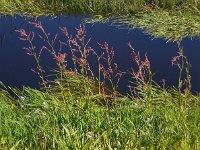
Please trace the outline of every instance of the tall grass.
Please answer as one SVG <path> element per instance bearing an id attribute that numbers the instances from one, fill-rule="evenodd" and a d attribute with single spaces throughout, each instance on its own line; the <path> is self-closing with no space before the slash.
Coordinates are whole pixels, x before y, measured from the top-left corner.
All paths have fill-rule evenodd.
<path id="1" fill-rule="evenodd" d="M 199 1 L 195 0 L 140 0 L 133 0 L 135 1 L 129 0 L 28 0 L 30 1 L 24 0 L 1 0 L 0 5 L 0 12 L 5 13 L 13 14 L 14 13 L 18 13 L 26 15 L 30 14 L 36 16 L 47 14 L 56 14 L 60 13 L 65 14 L 79 14 L 94 15 L 113 16 L 117 16 L 121 15 L 125 16 L 130 15 L 137 13 L 139 12 L 137 11 L 145 11 L 149 9 L 150 8 L 157 7 L 172 10 L 180 8 L 189 7 L 194 7 L 199 10 L 200 6 L 200 5 Z"/>
<path id="2" fill-rule="evenodd" d="M 132 68 L 129 72 L 135 80 L 130 83 L 130 95 L 124 96 L 117 92 L 117 86 L 123 74 L 114 62 L 114 50 L 106 43 L 98 44 L 103 52 L 99 54 L 89 46 L 90 38 L 86 38 L 85 27 L 82 25 L 76 29 L 77 33 L 75 36 L 71 35 L 65 27 L 60 28 L 61 33 L 68 39 L 64 41 L 59 40 L 58 33 L 54 36 L 50 37 L 39 21 L 29 23 L 39 30 L 37 34 L 31 31 L 29 33 L 22 29 L 16 31 L 20 34 L 19 38 L 30 45 L 24 50 L 35 59 L 37 67 L 33 71 L 39 75 L 41 80 L 41 90 L 37 90 L 26 87 L 21 90 L 15 88 L 7 87 L 1 83 L 0 94 L 0 149 L 79 149 L 173 149 L 198 150 L 200 147 L 199 137 L 200 138 L 200 95 L 192 95 L 190 88 L 191 84 L 187 81 L 185 89 L 183 85 L 182 71 L 189 68 L 181 63 L 187 64 L 187 60 L 183 54 L 180 44 L 178 55 L 173 57 L 172 63 L 177 66 L 180 70 L 177 88 L 166 88 L 165 85 L 160 86 L 153 81 L 153 77 L 151 71 L 151 65 L 147 55 L 142 59 L 138 51 L 137 53 L 129 43 L 133 60 L 137 68 Z M 45 50 L 51 55 L 58 67 L 54 72 L 56 77 L 55 80 L 49 80 L 44 73 L 45 66 L 41 66 L 40 61 L 41 56 Z M 96 57 L 97 71 L 93 71 L 88 60 L 89 56 Z M 45 44 L 37 50 L 34 43 L 34 38 L 40 38 Z M 66 47 L 68 51 L 61 49 L 57 51 L 54 47 L 56 42 L 59 42 L 62 47 Z M 71 61 L 73 65 L 69 69 L 68 62 Z M 189 76 L 189 69 L 187 73 Z"/>
<path id="3" fill-rule="evenodd" d="M 67 97 L 69 104 L 65 105 L 56 97 L 40 91 L 28 88 L 24 88 L 22 92 L 14 88 L 13 91 L 21 98 L 17 101 L 8 95 L 7 91 L 1 91 L 0 98 L 0 115 L 1 119 L 0 128 L 0 143 L 1 149 L 56 149 L 60 150 L 67 149 L 146 149 L 173 149 L 198 150 L 200 146 L 199 140 L 200 134 L 199 120 L 200 118 L 200 111 L 199 106 L 190 107 L 186 113 L 182 114 L 178 107 L 171 102 L 174 100 L 173 93 L 170 94 L 163 91 L 159 93 L 159 97 L 163 97 L 165 101 L 162 105 L 155 105 L 152 115 L 149 112 L 145 105 L 136 104 L 137 98 L 132 101 L 123 99 L 123 103 L 114 108 L 108 110 L 106 107 L 100 107 L 92 102 L 87 103 L 88 107 L 87 108 L 85 98 L 74 99 L 73 97 Z M 193 97 L 195 98 L 199 100 L 200 97 Z"/>
<path id="4" fill-rule="evenodd" d="M 17 14 L 29 17 L 37 17 L 46 15 L 50 15 L 57 16 L 62 14 L 65 15 L 79 15 L 90 16 L 95 17 L 87 20 L 88 23 L 103 22 L 110 18 L 116 18 L 114 23 L 120 25 L 128 25 L 128 28 L 131 29 L 137 27 L 145 29 L 149 33 L 155 37 L 160 37 L 165 38 L 168 40 L 176 41 L 177 39 L 181 40 L 183 38 L 188 36 L 191 37 L 199 36 L 199 32 L 200 32 L 198 24 L 199 24 L 200 2 L 197 0 L 27 0 L 0 0 L 0 14 L 13 15 Z"/>

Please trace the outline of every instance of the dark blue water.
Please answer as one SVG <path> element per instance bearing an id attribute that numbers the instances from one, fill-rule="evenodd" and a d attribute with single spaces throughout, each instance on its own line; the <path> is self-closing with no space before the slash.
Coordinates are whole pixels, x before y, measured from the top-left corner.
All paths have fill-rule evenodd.
<path id="1" fill-rule="evenodd" d="M 177 86 L 178 71 L 176 67 L 172 67 L 171 62 L 172 56 L 176 55 L 177 51 L 177 45 L 174 43 L 168 43 L 161 39 L 156 39 L 152 40 L 150 36 L 143 33 L 143 31 L 138 29 L 130 31 L 126 29 L 119 29 L 116 27 L 110 25 L 110 23 L 102 24 L 98 23 L 93 25 L 89 24 L 86 24 L 87 38 L 92 37 L 91 46 L 96 49 L 99 49 L 97 42 L 102 43 L 106 41 L 115 49 L 116 58 L 116 62 L 118 63 L 121 70 L 126 71 L 131 65 L 130 54 L 130 50 L 127 45 L 130 41 L 134 47 L 136 51 L 140 51 L 141 55 L 143 55 L 147 52 L 151 62 L 152 70 L 155 74 L 154 78 L 158 83 L 162 79 L 166 79 L 169 86 Z M 6 17 L 0 17 L 0 81 L 10 86 L 21 87 L 24 85 L 36 88 L 38 87 L 38 81 L 37 76 L 30 69 L 35 67 L 33 58 L 27 55 L 22 48 L 26 46 L 23 42 L 18 39 L 19 34 L 14 31 L 17 29 L 35 30 L 28 23 L 29 19 L 25 19 L 21 17 L 17 16 L 13 18 L 8 16 Z M 199 81 L 200 73 L 199 61 L 200 55 L 200 43 L 199 39 L 195 39 L 191 40 L 186 38 L 182 42 L 184 49 L 185 54 L 189 60 L 192 65 L 191 71 L 193 91 L 200 91 L 200 79 Z M 75 27 L 79 26 L 84 19 L 81 17 L 61 17 L 56 18 L 44 17 L 37 19 L 42 22 L 42 24 L 47 31 L 53 34 L 59 31 L 59 27 L 67 27 L 71 34 L 75 34 Z M 52 69 L 54 66 L 52 62 L 48 57 L 43 57 L 43 63 L 47 64 L 48 68 Z M 126 78 L 120 85 L 120 90 L 123 91 L 126 87 L 127 83 Z M 42 44 L 41 41 L 36 41 L 36 46 Z"/>

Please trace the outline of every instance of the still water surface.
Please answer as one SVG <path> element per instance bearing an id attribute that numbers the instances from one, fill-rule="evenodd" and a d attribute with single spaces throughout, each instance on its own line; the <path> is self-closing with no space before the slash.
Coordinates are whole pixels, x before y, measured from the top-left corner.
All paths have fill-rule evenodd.
<path id="1" fill-rule="evenodd" d="M 98 47 L 97 42 L 102 43 L 106 41 L 115 49 L 116 58 L 116 62 L 118 63 L 121 70 L 126 71 L 130 67 L 131 63 L 130 50 L 127 45 L 130 41 L 134 47 L 136 51 L 140 51 L 141 55 L 143 55 L 147 52 L 151 62 L 152 71 L 156 73 L 154 78 L 158 83 L 162 79 L 166 79 L 169 86 L 177 85 L 178 72 L 176 67 L 172 67 L 171 62 L 172 56 L 176 55 L 177 49 L 177 45 L 174 43 L 168 43 L 161 39 L 154 39 L 153 41 L 151 36 L 144 34 L 142 30 L 136 29 L 130 31 L 126 29 L 119 29 L 116 27 L 110 25 L 110 23 L 100 24 L 102 23 L 98 23 L 93 25 L 89 24 L 85 24 L 86 28 L 87 36 L 92 38 L 91 45 L 94 48 Z M 14 30 L 19 29 L 33 30 L 29 24 L 30 19 L 25 19 L 19 16 L 15 16 L 14 18 L 7 16 L 8 17 L 2 16 L 0 19 L 0 80 L 7 85 L 11 86 L 22 87 L 22 85 L 26 85 L 34 88 L 38 88 L 38 81 L 36 76 L 30 69 L 35 67 L 32 57 L 26 55 L 22 48 L 25 46 L 23 42 L 18 39 L 18 35 Z M 182 41 L 182 45 L 184 46 L 184 51 L 189 60 L 192 65 L 191 71 L 193 91 L 200 91 L 200 39 L 195 39 L 191 40 L 187 38 Z M 57 32 L 59 27 L 67 27 L 70 33 L 75 34 L 75 27 L 78 27 L 84 19 L 83 17 L 67 17 L 61 16 L 56 18 L 44 17 L 40 17 L 38 20 L 42 22 L 43 27 L 49 32 L 53 34 Z M 128 81 L 123 80 L 120 86 L 120 90 L 124 92 Z M 52 69 L 53 65 L 50 59 L 44 58 L 43 62 L 49 65 L 48 67 Z M 38 40 L 36 44 L 42 44 Z"/>

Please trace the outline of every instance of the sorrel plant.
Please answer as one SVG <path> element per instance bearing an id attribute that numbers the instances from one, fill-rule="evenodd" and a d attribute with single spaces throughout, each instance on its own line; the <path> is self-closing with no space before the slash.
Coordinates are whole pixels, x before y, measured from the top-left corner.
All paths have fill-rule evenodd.
<path id="1" fill-rule="evenodd" d="M 148 109 L 152 112 L 153 108 L 153 91 L 154 85 L 150 62 L 146 53 L 143 61 L 141 57 L 140 53 L 135 51 L 133 47 L 130 43 L 128 45 L 131 50 L 132 58 L 134 65 L 127 73 L 120 71 L 118 64 L 116 64 L 114 60 L 115 52 L 113 48 L 111 48 L 107 42 L 102 43 L 96 43 L 99 45 L 100 51 L 92 48 L 90 45 L 91 39 L 86 37 L 86 32 L 85 27 L 82 23 L 76 30 L 77 31 L 75 36 L 72 36 L 68 31 L 66 27 L 60 27 L 60 31 L 66 39 L 61 41 L 59 38 L 59 33 L 55 34 L 51 39 L 50 33 L 49 35 L 42 26 L 41 22 L 30 22 L 30 24 L 40 31 L 36 34 L 32 31 L 28 33 L 23 29 L 15 31 L 20 32 L 20 40 L 27 41 L 31 47 L 25 47 L 27 54 L 33 56 L 37 65 L 37 69 L 33 71 L 38 74 L 41 80 L 41 84 L 47 92 L 52 83 L 58 85 L 62 94 L 62 98 L 65 102 L 66 98 L 66 87 L 69 95 L 74 91 L 70 88 L 70 84 L 68 84 L 66 78 L 76 77 L 80 79 L 82 86 L 78 88 L 80 91 L 84 91 L 83 95 L 87 96 L 90 100 L 90 96 L 96 94 L 109 100 L 108 96 L 113 98 L 116 104 L 117 97 L 121 95 L 118 91 L 119 83 L 124 74 L 128 74 L 132 76 L 133 81 L 129 87 L 130 89 L 130 95 L 132 98 L 136 97 L 140 97 L 147 102 Z M 183 85 L 185 85 L 184 94 L 184 108 L 186 108 L 189 95 L 190 95 L 191 85 L 189 72 L 190 66 L 186 56 L 183 55 L 183 49 L 180 45 L 180 42 L 177 42 L 179 53 L 178 51 L 178 56 L 174 56 L 172 59 L 172 64 L 177 65 L 179 69 L 178 88 L 179 94 L 178 98 L 180 110 L 183 106 L 182 97 L 182 93 Z M 43 68 L 40 63 L 40 57 L 45 49 L 52 57 L 55 61 L 58 67 L 57 81 L 50 81 L 44 76 L 44 72 Z M 45 43 L 40 48 L 36 48 L 33 42 L 36 36 L 41 39 Z M 93 63 L 96 63 L 97 68 L 91 67 L 90 58 L 95 58 Z M 55 49 L 55 43 L 59 43 L 59 49 Z M 183 75 L 184 71 L 187 77 L 183 80 Z M 69 62 L 72 62 L 73 66 L 69 67 L 70 66 Z M 77 86 L 73 84 L 74 89 L 77 90 L 74 86 Z M 63 51 L 65 47 L 66 51 Z M 107 103 L 108 106 L 108 100 Z"/>
<path id="2" fill-rule="evenodd" d="M 141 92 L 141 91 L 146 93 L 145 96 L 147 97 L 143 97 L 141 98 L 146 100 L 150 111 L 152 111 L 152 81 L 153 81 L 152 77 L 153 75 L 151 71 L 151 67 L 149 59 L 147 55 L 148 54 L 145 54 L 145 58 L 146 59 L 142 60 L 139 52 L 136 53 L 136 52 L 130 43 L 128 45 L 132 52 L 131 53 L 134 64 L 136 64 L 137 70 L 132 67 L 130 71 L 129 71 L 133 79 L 135 79 L 135 82 L 132 83 L 134 84 L 129 86 L 131 95 L 134 96 L 134 95 L 138 96 L 140 95 L 139 92 Z"/>
<path id="3" fill-rule="evenodd" d="M 176 41 L 178 48 L 177 56 L 174 56 L 171 61 L 173 66 L 177 66 L 179 68 L 178 85 L 178 90 L 179 96 L 178 94 L 179 106 L 180 110 L 184 109 L 185 110 L 187 108 L 189 99 L 189 95 L 191 94 L 191 86 L 192 88 L 191 82 L 191 78 L 190 71 L 191 65 L 188 60 L 186 56 L 184 54 L 183 47 L 181 45 L 180 41 Z M 181 95 L 182 95 L 182 91 L 184 92 L 183 94 L 183 98 Z"/>
<path id="4" fill-rule="evenodd" d="M 53 83 L 58 83 L 63 94 L 63 99 L 65 99 L 64 84 L 64 79 L 71 71 L 76 76 L 82 75 L 84 77 L 88 78 L 87 80 L 83 80 L 83 86 L 88 96 L 92 93 L 96 92 L 95 90 L 90 88 L 91 84 L 90 80 L 94 80 L 98 85 L 98 86 L 94 88 L 98 88 L 98 94 L 102 94 L 105 97 L 109 95 L 115 99 L 118 93 L 117 91 L 119 82 L 123 74 L 119 69 L 117 64 L 114 61 L 114 50 L 109 47 L 108 43 L 98 44 L 101 50 L 99 54 L 96 50 L 92 49 L 89 44 L 92 38 L 86 39 L 86 35 L 85 26 L 81 24 L 79 28 L 76 28 L 77 33 L 74 37 L 68 33 L 67 27 L 60 27 L 61 33 L 65 36 L 66 40 L 63 41 L 58 39 L 59 34 L 57 33 L 52 39 L 50 36 L 41 25 L 41 22 L 28 22 L 32 25 L 39 31 L 36 35 L 32 30 L 28 35 L 24 29 L 15 31 L 20 33 L 20 40 L 27 41 L 31 47 L 30 49 L 29 47 L 23 48 L 27 50 L 27 54 L 32 55 L 37 63 L 37 70 L 34 70 L 39 76 L 41 80 L 41 85 L 47 90 L 50 83 L 51 83 L 44 75 L 44 71 L 40 63 L 40 58 L 43 51 L 47 51 L 52 57 L 55 61 L 58 67 L 59 71 L 58 77 L 59 81 Z M 34 39 L 36 36 L 44 42 L 44 45 L 41 46 L 41 48 L 36 48 L 33 43 Z M 94 57 L 97 64 L 98 64 L 98 68 L 96 71 L 90 67 L 89 61 L 90 57 Z M 55 49 L 55 42 L 59 43 L 59 50 Z M 68 62 L 72 62 L 73 66 L 68 69 Z M 67 52 L 64 52 L 63 47 L 67 48 Z M 36 49 L 40 49 L 39 51 Z M 70 56 L 71 58 L 67 57 Z"/>

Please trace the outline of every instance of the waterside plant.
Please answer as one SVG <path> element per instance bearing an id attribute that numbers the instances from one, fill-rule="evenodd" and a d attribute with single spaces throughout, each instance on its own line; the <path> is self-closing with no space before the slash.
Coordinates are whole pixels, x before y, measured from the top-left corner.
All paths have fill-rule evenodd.
<path id="1" fill-rule="evenodd" d="M 0 94 L 0 149 L 82 149 L 185 149 L 198 150 L 200 147 L 199 137 L 200 139 L 200 95 L 194 95 L 190 92 L 191 86 L 189 72 L 190 65 L 179 42 L 177 40 L 178 50 L 177 56 L 172 57 L 172 64 L 178 66 L 180 72 L 178 76 L 178 84 L 177 88 L 173 88 L 165 87 L 164 80 L 162 86 L 153 81 L 153 75 L 149 58 L 146 53 L 144 58 L 135 50 L 131 44 L 128 45 L 131 51 L 132 59 L 135 67 L 131 68 L 127 73 L 133 77 L 129 85 L 130 91 L 128 95 L 123 95 L 118 92 L 118 85 L 125 74 L 114 61 L 115 51 L 110 47 L 108 43 L 98 43 L 100 50 L 94 50 L 90 45 L 91 38 L 87 38 L 84 24 L 77 28 L 77 32 L 75 36 L 71 35 L 65 27 L 61 27 L 59 33 L 54 35 L 49 34 L 42 26 L 41 22 L 29 22 L 32 26 L 38 29 L 38 33 L 28 32 L 23 29 L 16 30 L 19 34 L 19 39 L 30 45 L 24 48 L 25 52 L 34 58 L 37 67 L 32 70 L 39 76 L 41 88 L 40 90 L 32 89 L 25 86 L 22 91 L 16 88 L 7 87 L 1 83 Z M 54 79 L 50 78 L 45 74 L 46 68 L 41 64 L 41 59 L 43 54 L 50 54 L 58 68 L 52 71 Z M 35 39 L 39 39 L 43 41 L 44 45 L 39 46 L 34 43 Z M 91 68 L 90 58 L 97 67 Z M 65 40 L 59 38 L 60 33 L 64 36 Z M 61 47 L 58 49 L 54 48 L 56 43 Z"/>

